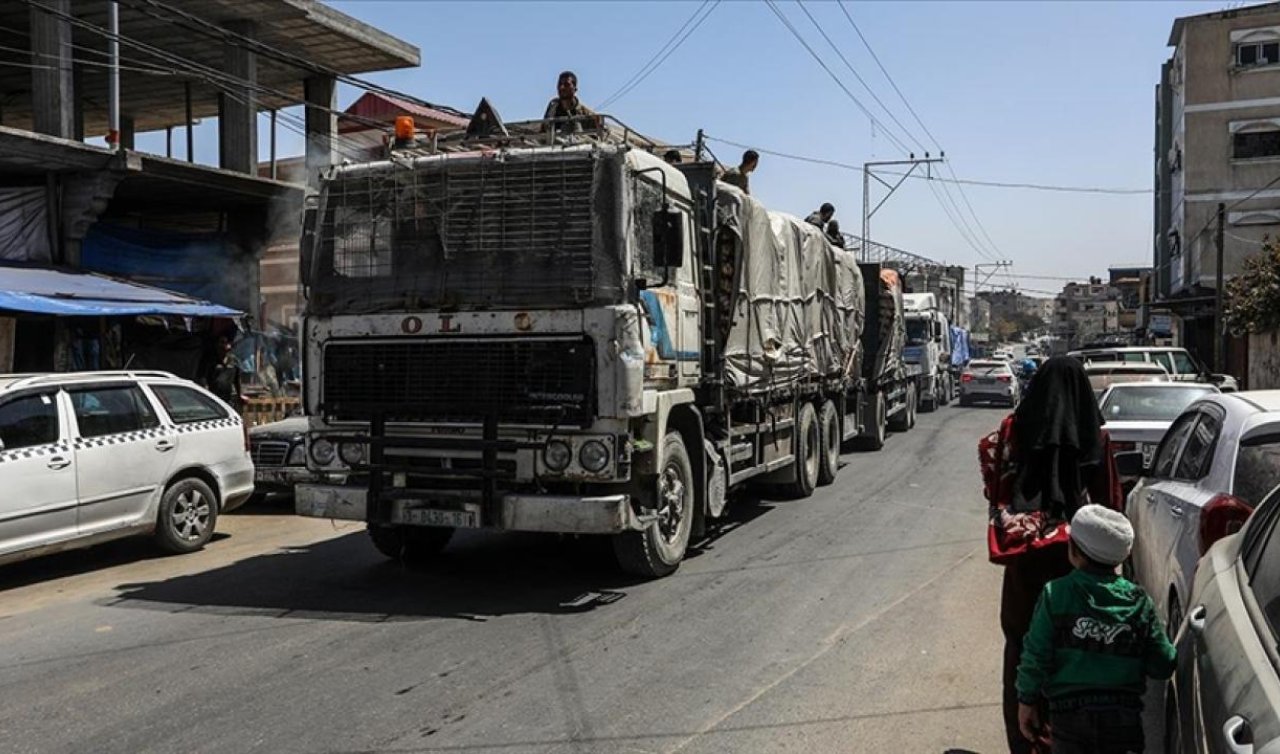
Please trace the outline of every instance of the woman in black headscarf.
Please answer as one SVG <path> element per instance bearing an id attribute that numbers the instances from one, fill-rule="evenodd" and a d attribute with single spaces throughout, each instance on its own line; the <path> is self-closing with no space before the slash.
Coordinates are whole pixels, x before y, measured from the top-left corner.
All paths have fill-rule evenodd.
<path id="1" fill-rule="evenodd" d="M 1092 502 L 1118 508 L 1120 503 L 1107 436 L 1102 430 L 1103 418 L 1082 364 L 1072 357 L 1054 357 L 1039 367 L 1014 415 L 1014 456 L 1016 472 L 1011 503 L 998 522 L 1012 528 L 1030 522 L 1067 522 L 1082 505 Z M 1036 602 L 1046 582 L 1066 575 L 1071 569 L 1064 544 L 1029 549 L 1005 566 L 1001 603 L 1001 626 L 1005 638 L 1003 706 L 1007 739 L 1011 754 L 1034 752 L 1033 745 L 1018 731 L 1016 677 L 1022 646 Z"/>

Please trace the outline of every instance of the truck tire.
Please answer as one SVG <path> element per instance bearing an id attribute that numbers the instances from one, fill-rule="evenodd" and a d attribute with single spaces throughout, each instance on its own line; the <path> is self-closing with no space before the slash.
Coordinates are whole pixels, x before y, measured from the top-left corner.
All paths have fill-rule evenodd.
<path id="1" fill-rule="evenodd" d="M 812 495 L 818 483 L 822 461 L 822 447 L 823 443 L 817 413 L 812 404 L 802 403 L 795 427 L 795 440 L 793 447 L 795 457 L 794 480 L 786 487 L 790 497 L 797 498 L 805 498 Z"/>
<path id="2" fill-rule="evenodd" d="M 838 472 L 841 438 L 841 430 L 838 411 L 833 401 L 825 401 L 818 413 L 818 421 L 822 443 L 820 454 L 821 458 L 818 473 L 818 485 L 825 486 L 833 483 Z"/>
<path id="3" fill-rule="evenodd" d="M 906 432 L 915 426 L 916 420 L 917 393 L 914 384 L 907 385 L 903 409 L 894 416 L 889 423 L 889 429 L 895 432 Z"/>
<path id="4" fill-rule="evenodd" d="M 621 569 L 628 573 L 648 578 L 665 577 L 677 569 L 687 550 L 694 514 L 695 498 L 693 467 L 682 437 L 678 432 L 669 432 L 663 439 L 663 466 L 658 475 L 654 492 L 654 501 L 659 519 L 641 531 L 623 532 L 612 537 L 615 555 Z"/>
<path id="5" fill-rule="evenodd" d="M 918 413 L 930 413 L 937 409 L 939 400 L 940 393 L 942 386 L 940 382 L 935 382 L 933 393 L 932 397 L 920 397 L 918 400 Z"/>
<path id="6" fill-rule="evenodd" d="M 868 423 L 863 429 L 862 433 L 851 441 L 851 446 L 857 450 L 870 451 L 877 451 L 883 448 L 887 436 L 886 401 L 883 392 L 876 392 L 868 398 L 869 404 L 867 408 Z"/>
<path id="7" fill-rule="evenodd" d="M 368 533 L 375 548 L 386 557 L 413 566 L 425 564 L 435 558 L 447 545 L 455 530 L 450 527 L 388 526 L 376 525 L 368 527 Z"/>

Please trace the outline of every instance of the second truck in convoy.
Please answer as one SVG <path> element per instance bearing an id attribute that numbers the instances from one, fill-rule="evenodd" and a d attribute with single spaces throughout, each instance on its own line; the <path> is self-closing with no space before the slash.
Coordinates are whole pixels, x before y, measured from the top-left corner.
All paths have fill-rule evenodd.
<path id="1" fill-rule="evenodd" d="M 674 167 L 631 143 L 600 117 L 569 133 L 545 122 L 509 125 L 501 136 L 447 135 L 408 139 L 385 160 L 332 167 L 323 177 L 317 203 L 306 212 L 302 249 L 307 304 L 303 330 L 308 465 L 332 482 L 298 485 L 295 504 L 300 515 L 366 521 L 374 546 L 389 556 L 411 560 L 432 556 L 460 527 L 609 535 L 623 569 L 657 577 L 677 569 L 690 543 L 725 513 L 733 488 L 760 481 L 802 498 L 835 478 L 842 443 L 878 450 L 889 426 L 903 430 L 914 424 L 919 375 L 902 360 L 906 334 L 900 282 L 894 274 L 831 245 L 819 230 L 791 216 L 768 211 L 755 199 L 715 179 L 714 164 L 699 160 Z"/>

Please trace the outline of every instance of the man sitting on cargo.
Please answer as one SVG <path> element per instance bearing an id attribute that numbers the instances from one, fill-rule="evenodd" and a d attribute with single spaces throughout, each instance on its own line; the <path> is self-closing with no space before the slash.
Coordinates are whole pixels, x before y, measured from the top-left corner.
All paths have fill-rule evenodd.
<path id="1" fill-rule="evenodd" d="M 548 130 L 554 120 L 554 126 L 558 132 L 573 132 L 583 130 L 589 117 L 595 115 L 594 111 L 582 104 L 577 97 L 578 81 L 576 74 L 571 71 L 564 71 L 558 76 L 557 97 L 550 101 L 543 117 L 548 123 L 544 124 L 543 130 Z"/>
<path id="2" fill-rule="evenodd" d="M 740 166 L 727 170 L 719 179 L 740 189 L 749 196 L 749 174 L 755 170 L 759 162 L 759 154 L 754 150 L 748 150 L 743 154 Z"/>
<path id="3" fill-rule="evenodd" d="M 839 248 L 845 248 L 845 240 L 840 230 L 838 220 L 832 219 L 826 224 L 825 234 L 829 243 Z"/>
<path id="4" fill-rule="evenodd" d="M 804 219 L 807 222 L 821 229 L 825 229 L 828 223 L 831 222 L 835 212 L 834 206 L 830 203 L 823 203 L 818 211 L 812 213 Z"/>

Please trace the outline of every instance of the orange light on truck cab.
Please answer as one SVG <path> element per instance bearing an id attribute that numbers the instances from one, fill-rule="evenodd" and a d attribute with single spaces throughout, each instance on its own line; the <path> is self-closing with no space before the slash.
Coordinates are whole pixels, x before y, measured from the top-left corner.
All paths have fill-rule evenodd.
<path id="1" fill-rule="evenodd" d="M 397 141 L 410 141 L 414 138 L 415 132 L 415 124 L 412 116 L 397 116 L 394 125 L 394 133 Z"/>

